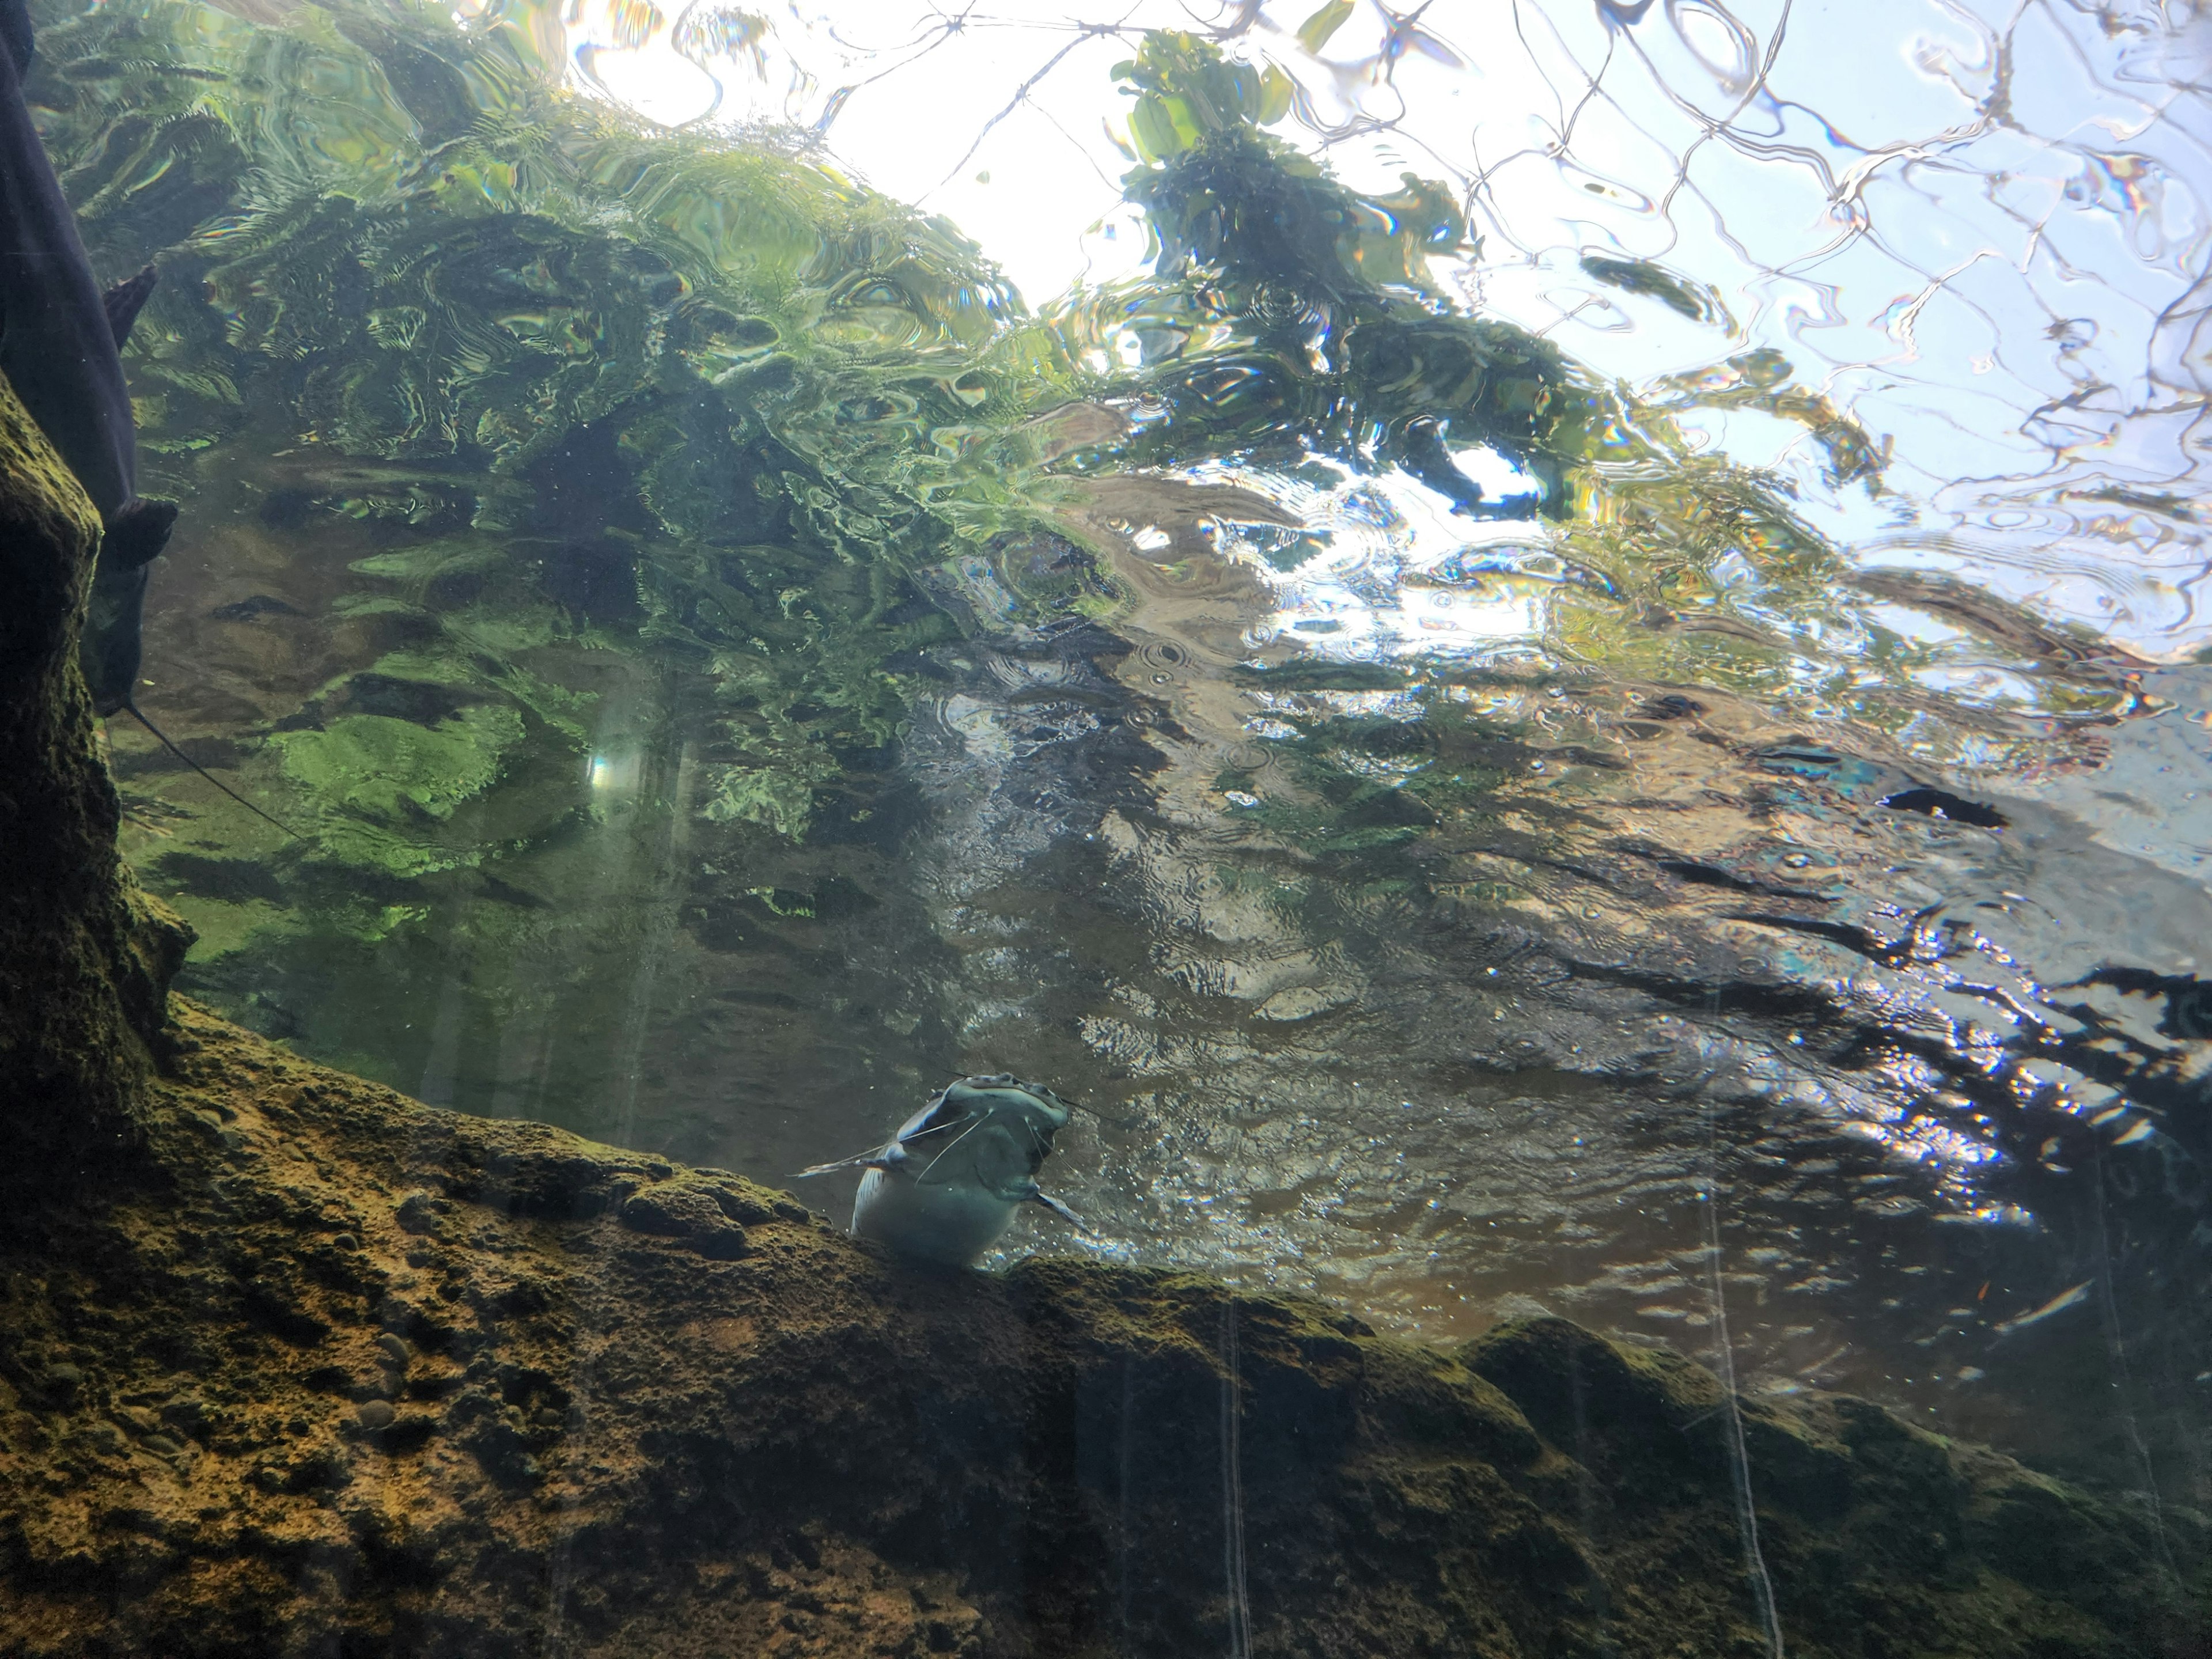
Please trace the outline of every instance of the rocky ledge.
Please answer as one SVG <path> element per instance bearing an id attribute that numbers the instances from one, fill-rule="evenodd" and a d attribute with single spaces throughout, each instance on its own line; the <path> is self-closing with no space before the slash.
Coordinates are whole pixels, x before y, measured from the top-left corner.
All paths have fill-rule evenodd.
<path id="1" fill-rule="evenodd" d="M 49 1206 L 18 1205 L 0 1225 L 0 1655 L 1763 1655 L 1773 1650 L 1732 1480 L 1732 1416 L 1706 1370 L 1549 1319 L 1510 1322 L 1453 1353 L 1391 1340 L 1316 1302 L 1232 1293 L 1200 1278 L 1068 1261 L 1034 1261 L 1004 1276 L 909 1270 L 840 1235 L 783 1194 L 544 1128 L 445 1114 L 309 1062 L 180 1002 L 166 1074 L 153 1083 L 143 1161 Z M 2102 1501 L 1848 1398 L 1747 1403 L 1741 1416 L 1763 1571 L 1791 1655 L 2179 1656 L 2200 1652 L 2204 1523 Z"/>

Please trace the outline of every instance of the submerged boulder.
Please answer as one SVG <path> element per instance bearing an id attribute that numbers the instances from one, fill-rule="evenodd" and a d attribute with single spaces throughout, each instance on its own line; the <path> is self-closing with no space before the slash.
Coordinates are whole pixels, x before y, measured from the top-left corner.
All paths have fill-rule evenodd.
<path id="1" fill-rule="evenodd" d="M 1388 1338 L 1317 1301 L 1242 1293 L 1197 1276 L 1073 1261 L 1031 1261 L 1005 1277 L 906 1267 L 742 1178 L 592 1145 L 547 1127 L 442 1113 L 297 1057 L 180 1001 L 170 1073 L 155 1084 L 149 1161 L 98 1197 L 14 1212 L 0 1253 L 0 1654 L 1756 1654 L 1770 1650 L 1754 1559 L 1791 1654 L 2153 1655 L 2194 1652 L 2204 1523 L 2106 1502 L 1846 1398 L 1729 1402 L 1709 1371 L 1547 1318 L 1506 1323 L 1455 1353 Z M 1756 1528 L 1747 1534 L 1729 1445 L 1740 1423 Z"/>

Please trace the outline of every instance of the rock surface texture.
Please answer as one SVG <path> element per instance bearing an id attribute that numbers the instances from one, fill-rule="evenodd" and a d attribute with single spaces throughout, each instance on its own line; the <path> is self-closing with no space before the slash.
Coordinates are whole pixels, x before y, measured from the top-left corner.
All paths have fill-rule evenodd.
<path id="1" fill-rule="evenodd" d="M 1389 1340 L 1322 1305 L 1092 1262 L 1034 1261 L 1004 1277 L 902 1268 L 838 1234 L 785 1195 L 538 1127 L 445 1114 L 315 1065 L 180 1003 L 169 1075 L 155 1084 L 147 1162 L 94 1199 L 11 1215 L 0 1278 L 0 1655 L 1755 1655 L 1769 1651 L 1733 1493 L 1727 1410 L 1709 1372 L 1547 1319 L 1509 1323 L 1453 1354 Z M 2202 1522 L 2118 1507 L 1841 1398 L 1744 1407 L 1759 1547 L 1790 1654 L 2069 1656 L 2194 1654 Z"/>
<path id="2" fill-rule="evenodd" d="M 0 1194 L 27 1175 L 46 1186 L 128 1153 L 138 1140 L 149 1053 L 163 1023 L 163 994 L 191 937 L 173 914 L 142 893 L 116 851 L 118 797 L 95 745 L 93 708 L 76 665 L 78 635 L 100 530 L 91 504 L 6 381 L 0 376 L 0 1095 L 13 1153 L 0 1171 Z"/>

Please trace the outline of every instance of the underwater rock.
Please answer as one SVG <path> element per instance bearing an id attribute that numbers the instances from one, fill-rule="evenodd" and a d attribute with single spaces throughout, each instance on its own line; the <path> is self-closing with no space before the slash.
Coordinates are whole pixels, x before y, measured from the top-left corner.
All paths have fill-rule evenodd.
<path id="1" fill-rule="evenodd" d="M 1452 1354 L 1384 1337 L 1322 1304 L 1085 1261 L 1030 1261 L 1005 1276 L 917 1273 L 741 1178 L 592 1145 L 542 1126 L 448 1115 L 299 1058 L 179 1001 L 171 1073 L 155 1084 L 149 1164 L 90 1204 L 18 1207 L 0 1230 L 0 1655 L 358 1653 L 1165 1655 L 1238 1649 L 1255 1655 L 1711 1654 L 1767 1651 L 1747 1580 L 1719 1383 L 1702 1368 L 1546 1318 L 1510 1322 Z M 1760 1549 L 1791 1654 L 2154 1655 L 2191 1652 L 2206 1529 L 2194 1513 L 2113 1504 L 1844 1397 L 1744 1402 L 1741 1407 Z M 735 1258 L 699 1244 L 743 1237 Z"/>
<path id="2" fill-rule="evenodd" d="M 684 1239 L 702 1255 L 717 1260 L 733 1260 L 747 1253 L 748 1243 L 743 1220 L 770 1218 L 774 1212 L 764 1205 L 748 1202 L 741 1193 L 733 1190 L 726 1199 L 720 1190 L 696 1180 L 679 1179 L 643 1188 L 623 1200 L 619 1213 L 623 1224 L 641 1232 Z"/>
<path id="3" fill-rule="evenodd" d="M 0 1115 L 11 1150 L 0 1186 L 27 1177 L 45 1184 L 115 1156 L 134 1142 L 149 1049 L 162 1026 L 162 999 L 190 942 L 190 932 L 165 908 L 142 893 L 116 851 L 118 798 L 95 747 L 92 705 L 76 665 L 77 635 L 100 531 L 92 504 L 9 384 L 0 378 L 0 848 L 6 849 L 0 896 Z"/>

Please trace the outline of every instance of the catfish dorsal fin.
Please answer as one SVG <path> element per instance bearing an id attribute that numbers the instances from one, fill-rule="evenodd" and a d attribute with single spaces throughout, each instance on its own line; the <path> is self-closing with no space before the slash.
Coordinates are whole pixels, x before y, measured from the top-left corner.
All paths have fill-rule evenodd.
<path id="1" fill-rule="evenodd" d="M 134 700 L 124 702 L 121 707 L 149 732 L 172 754 L 183 762 L 208 782 L 236 802 L 294 839 L 304 839 L 298 831 L 252 803 L 214 777 L 205 769 L 186 754 L 137 707 Z"/>
<path id="2" fill-rule="evenodd" d="M 1071 1209 L 1060 1200 L 1038 1189 L 1032 1191 L 1027 1195 L 1030 1201 L 1036 1202 L 1073 1226 L 1080 1232 L 1089 1237 L 1097 1237 L 1097 1233 Z"/>
<path id="3" fill-rule="evenodd" d="M 149 263 L 133 276 L 116 283 L 102 294 L 102 305 L 112 339 L 118 349 L 125 343 L 136 318 L 159 279 L 156 268 Z"/>

